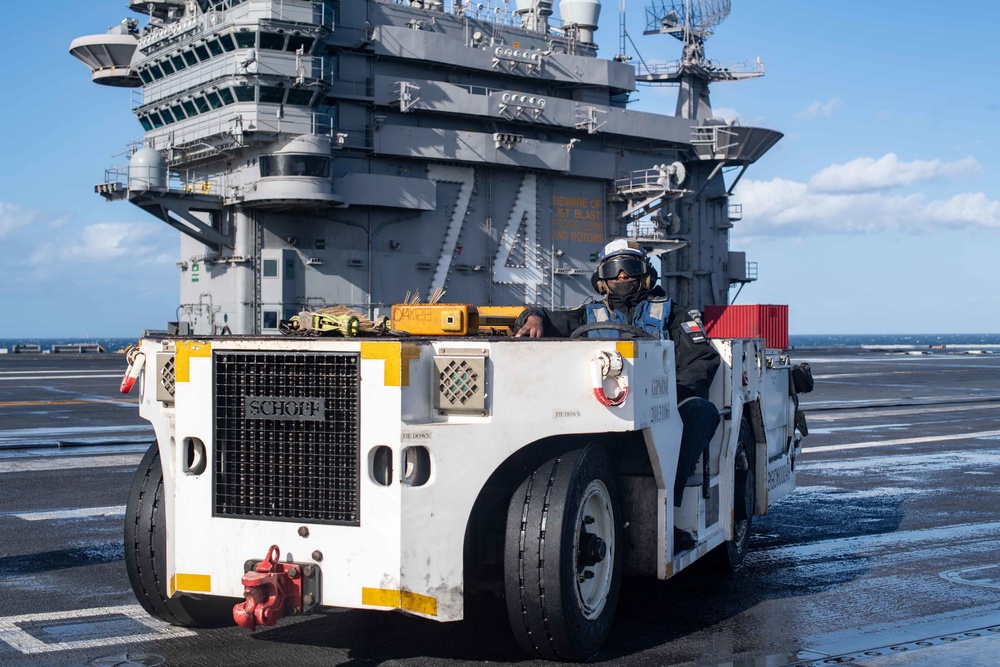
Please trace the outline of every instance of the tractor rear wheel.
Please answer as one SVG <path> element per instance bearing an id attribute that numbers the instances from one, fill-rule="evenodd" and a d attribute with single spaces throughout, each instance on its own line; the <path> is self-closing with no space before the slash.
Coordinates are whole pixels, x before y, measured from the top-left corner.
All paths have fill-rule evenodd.
<path id="1" fill-rule="evenodd" d="M 715 551 L 716 562 L 724 569 L 735 573 L 743 568 L 748 551 L 754 511 L 756 484 L 754 462 L 755 443 L 751 428 L 747 420 L 741 420 L 736 453 L 733 465 L 733 538 L 720 545 Z"/>

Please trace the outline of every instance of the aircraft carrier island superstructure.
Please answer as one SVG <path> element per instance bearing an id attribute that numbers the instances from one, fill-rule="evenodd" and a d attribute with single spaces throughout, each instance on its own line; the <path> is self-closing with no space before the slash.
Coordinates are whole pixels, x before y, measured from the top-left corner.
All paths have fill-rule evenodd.
<path id="1" fill-rule="evenodd" d="M 658 255 L 663 286 L 682 303 L 696 307 L 728 303 L 730 286 L 754 279 L 744 253 L 729 251 L 729 231 L 741 212 L 729 197 L 744 170 L 781 138 L 780 132 L 712 119 L 708 83 L 761 75 L 761 67 L 723 68 L 704 58 L 705 38 L 729 10 L 729 0 L 662 0 L 646 10 L 647 32 L 674 35 L 681 43 L 681 60 L 650 67 L 625 55 L 625 19 L 619 20 L 621 50 L 611 58 L 599 58 L 593 38 L 601 8 L 598 0 L 488 2 L 356 0 L 131 0 L 129 7 L 145 19 L 127 18 L 106 34 L 77 38 L 69 50 L 91 68 L 95 83 L 135 88 L 135 113 L 146 134 L 126 169 L 110 170 L 96 190 L 108 199 L 129 201 L 181 231 L 179 319 L 195 334 L 277 333 L 279 321 L 303 311 L 344 304 L 372 316 L 412 294 L 445 289 L 448 303 L 574 307 L 593 294 L 590 279 L 595 254 L 610 237 L 630 234 Z M 675 85 L 679 93 L 675 115 L 636 111 L 627 104 L 638 83 Z"/>

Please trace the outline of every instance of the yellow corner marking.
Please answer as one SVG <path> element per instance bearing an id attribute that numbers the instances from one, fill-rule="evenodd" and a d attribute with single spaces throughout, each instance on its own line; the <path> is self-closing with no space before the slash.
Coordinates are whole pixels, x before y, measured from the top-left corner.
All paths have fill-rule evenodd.
<path id="1" fill-rule="evenodd" d="M 370 588 L 362 588 L 362 604 L 366 605 L 386 607 L 399 608 L 400 604 L 400 596 L 398 590 Z"/>
<path id="2" fill-rule="evenodd" d="M 400 605 L 402 609 L 426 615 L 437 616 L 437 602 L 435 598 L 429 596 L 407 591 L 400 591 L 401 604 Z"/>
<path id="3" fill-rule="evenodd" d="M 190 359 L 197 357 L 211 357 L 211 344 L 203 341 L 178 341 L 175 346 L 175 382 L 190 382 Z"/>
<path id="4" fill-rule="evenodd" d="M 171 588 L 178 591 L 195 592 L 211 592 L 211 575 L 197 574 L 178 573 L 174 575 Z"/>
<path id="5" fill-rule="evenodd" d="M 632 359 L 636 358 L 636 346 L 634 341 L 618 341 L 616 344 L 616 351 L 623 357 Z"/>
<path id="6" fill-rule="evenodd" d="M 417 345 L 397 342 L 361 342 L 361 353 L 362 359 L 385 360 L 384 381 L 384 386 L 409 386 L 409 360 L 419 358 L 419 349 Z"/>
<path id="7" fill-rule="evenodd" d="M 433 597 L 412 592 L 392 589 L 362 588 L 362 604 L 368 605 L 401 609 L 429 616 L 437 616 L 437 601 Z"/>

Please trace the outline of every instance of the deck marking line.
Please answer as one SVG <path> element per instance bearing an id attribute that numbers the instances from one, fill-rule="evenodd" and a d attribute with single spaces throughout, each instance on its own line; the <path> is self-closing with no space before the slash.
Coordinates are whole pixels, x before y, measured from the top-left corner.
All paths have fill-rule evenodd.
<path id="1" fill-rule="evenodd" d="M 24 520 L 30 521 L 53 520 L 90 517 L 116 517 L 124 515 L 126 507 L 123 504 L 118 506 L 69 509 L 20 513 L 15 513 L 11 515 Z"/>
<path id="2" fill-rule="evenodd" d="M 993 430 L 959 434 L 930 436 L 890 440 L 874 441 L 836 445 L 813 447 L 807 447 L 803 450 L 810 453 L 880 447 L 908 444 L 970 439 L 1000 436 L 1000 430 Z"/>
<path id="3" fill-rule="evenodd" d="M 139 400 L 136 397 L 131 399 L 104 399 L 82 400 L 55 400 L 33 401 L 20 401 L 0 402 L 0 407 L 23 407 L 38 406 L 61 405 L 95 404 L 112 403 L 125 403 L 138 404 Z"/>
<path id="4" fill-rule="evenodd" d="M 72 374 L 89 374 L 108 373 L 107 369 L 88 369 L 66 370 L 46 370 L 28 369 L 26 370 L 0 371 L 0 376 L 5 376 L 18 375 L 26 377 L 35 377 L 56 376 Z"/>
<path id="5" fill-rule="evenodd" d="M 983 405 L 976 403 L 970 403 L 966 405 L 955 405 L 943 407 L 932 407 L 918 406 L 891 411 L 879 411 L 878 417 L 921 415 L 935 413 L 962 412 L 976 410 L 996 410 L 998 406 L 991 404 Z M 818 421 L 840 421 L 848 419 L 868 418 L 872 415 L 868 412 L 841 413 L 837 414 L 816 414 L 807 410 L 806 412 L 809 422 Z"/>
<path id="6" fill-rule="evenodd" d="M 0 473 L 47 471 L 51 470 L 65 470 L 79 468 L 114 467 L 136 467 L 142 459 L 143 454 L 129 454 L 127 455 L 116 455 L 65 457 L 0 462 Z"/>
<path id="7" fill-rule="evenodd" d="M 5 617 L 0 618 L 0 640 L 21 653 L 27 655 L 96 648 L 115 645 L 122 645 L 166 639 L 194 636 L 195 632 L 166 624 L 151 617 L 138 605 L 117 606 Z M 64 642 L 46 643 L 29 634 L 21 625 L 35 626 L 44 625 L 46 622 L 101 617 L 124 617 L 148 628 L 150 632 L 128 636 L 110 637 L 99 639 Z"/>
<path id="8" fill-rule="evenodd" d="M 93 374 L 91 375 L 77 375 L 50 377 L 29 376 L 17 377 L 0 377 L 0 381 L 18 381 L 22 382 L 28 380 L 44 380 L 48 381 L 52 380 L 75 379 L 106 378 L 120 378 L 122 374 Z"/>

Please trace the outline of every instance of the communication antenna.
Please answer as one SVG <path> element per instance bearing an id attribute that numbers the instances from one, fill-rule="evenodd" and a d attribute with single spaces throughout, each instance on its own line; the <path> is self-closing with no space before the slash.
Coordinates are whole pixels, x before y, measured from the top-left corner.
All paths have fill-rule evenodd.
<path id="1" fill-rule="evenodd" d="M 641 68 L 636 77 L 636 82 L 654 85 L 679 84 L 677 116 L 705 121 L 712 118 L 708 89 L 709 82 L 739 80 L 763 76 L 763 67 L 759 60 L 750 65 L 726 66 L 718 65 L 705 57 L 705 44 L 716 28 L 730 14 L 731 0 L 654 0 L 646 10 L 646 28 L 643 35 L 669 34 L 683 43 L 682 59 L 674 63 Z"/>
<path id="2" fill-rule="evenodd" d="M 671 34 L 686 44 L 698 42 L 703 45 L 706 39 L 713 34 L 715 29 L 729 14 L 731 10 L 730 0 L 660 0 L 647 7 L 647 25 L 644 34 Z"/>

